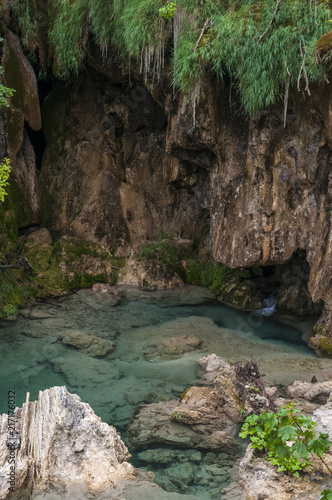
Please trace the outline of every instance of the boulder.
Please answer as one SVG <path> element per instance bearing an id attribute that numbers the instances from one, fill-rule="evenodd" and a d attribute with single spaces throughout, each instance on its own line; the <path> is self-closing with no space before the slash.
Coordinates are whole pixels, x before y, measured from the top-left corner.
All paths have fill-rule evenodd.
<path id="1" fill-rule="evenodd" d="M 119 284 L 137 286 L 145 290 L 151 291 L 159 289 L 168 289 L 183 286 L 184 284 L 181 278 L 175 272 L 170 270 L 164 263 L 146 260 L 142 260 L 137 252 L 133 252 L 119 276 Z"/>
<path id="2" fill-rule="evenodd" d="M 88 404 L 82 402 L 78 396 L 70 394 L 65 387 L 54 387 L 39 393 L 39 401 L 29 402 L 29 397 L 23 407 L 15 411 L 16 431 L 8 445 L 8 414 L 0 417 L 1 438 L 0 443 L 0 497 L 4 499 L 9 498 L 10 492 L 6 476 L 10 471 L 9 456 L 14 449 L 16 481 L 14 498 L 27 498 L 29 492 L 38 493 L 48 488 L 67 488 L 76 484 L 81 485 L 86 494 L 90 493 L 99 494 L 108 489 L 116 488 L 117 483 L 126 478 L 134 478 L 134 468 L 126 461 L 131 457 L 115 428 L 101 421 Z"/>
<path id="3" fill-rule="evenodd" d="M 294 399 L 298 398 L 307 400 L 311 402 L 323 404 L 326 403 L 329 396 L 332 391 L 332 381 L 328 381 L 315 383 L 308 383 L 299 381 L 295 381 L 292 385 L 287 388 L 287 393 L 289 397 Z"/>
<path id="4" fill-rule="evenodd" d="M 101 283 L 97 283 L 92 286 L 92 291 L 95 293 L 108 293 L 118 297 L 119 293 L 116 287 L 109 284 Z"/>
<path id="5" fill-rule="evenodd" d="M 25 244 L 27 248 L 32 248 L 38 245 L 41 246 L 48 246 L 52 245 L 52 238 L 49 232 L 46 228 L 42 228 L 42 229 L 37 230 L 30 233 L 27 237 L 26 242 Z"/>

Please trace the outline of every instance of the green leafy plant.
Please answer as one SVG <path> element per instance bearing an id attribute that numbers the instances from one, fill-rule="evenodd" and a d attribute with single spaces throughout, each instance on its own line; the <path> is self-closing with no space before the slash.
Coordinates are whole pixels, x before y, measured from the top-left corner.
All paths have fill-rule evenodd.
<path id="1" fill-rule="evenodd" d="M 321 494 L 320 500 L 332 500 L 332 490 L 328 489 L 325 489 Z"/>
<path id="2" fill-rule="evenodd" d="M 182 418 L 182 416 L 180 412 L 176 412 L 173 414 L 173 418 L 177 421 L 180 422 Z"/>
<path id="3" fill-rule="evenodd" d="M 170 20 L 174 18 L 174 15 L 176 11 L 177 7 L 175 3 L 171 2 L 172 3 L 168 3 L 166 6 L 159 9 L 159 16 L 167 20 Z"/>
<path id="4" fill-rule="evenodd" d="M 246 438 L 249 434 L 251 441 L 251 446 L 266 456 L 269 461 L 274 465 L 278 467 L 278 472 L 283 471 L 290 471 L 294 476 L 299 476 L 299 472 L 304 469 L 309 470 L 311 466 L 311 458 L 314 453 L 321 459 L 330 472 L 330 470 L 322 458 L 323 454 L 328 450 L 331 444 L 328 438 L 328 434 L 321 433 L 316 437 L 314 428 L 317 425 L 311 418 L 304 415 L 291 403 L 280 408 L 277 413 L 270 413 L 264 412 L 260 415 L 251 415 L 247 417 L 245 422 L 242 427 L 240 434 L 240 438 Z"/>
<path id="5" fill-rule="evenodd" d="M 7 193 L 5 189 L 9 184 L 8 180 L 10 173 L 11 168 L 10 164 L 10 160 L 8 158 L 4 158 L 3 162 L 1 163 L 0 164 L 0 202 L 4 202 L 4 198 Z"/>

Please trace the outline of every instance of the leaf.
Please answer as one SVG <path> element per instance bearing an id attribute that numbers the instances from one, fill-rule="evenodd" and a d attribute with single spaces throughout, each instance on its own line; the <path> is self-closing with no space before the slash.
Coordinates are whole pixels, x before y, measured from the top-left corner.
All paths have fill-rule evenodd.
<path id="1" fill-rule="evenodd" d="M 300 459 L 302 458 L 307 459 L 310 457 L 310 454 L 307 447 L 304 443 L 299 440 L 297 440 L 293 445 L 291 448 L 291 452 L 295 458 Z"/>
<path id="2" fill-rule="evenodd" d="M 315 453 L 319 458 L 322 458 L 323 453 L 327 451 L 330 447 L 331 443 L 328 438 L 328 434 L 324 433 L 320 433 L 318 438 L 317 439 L 313 439 L 308 442 L 308 449 L 309 449 L 311 453 Z"/>
<path id="3" fill-rule="evenodd" d="M 287 425 L 288 426 L 281 427 L 278 431 L 278 436 L 284 441 L 293 441 L 296 439 L 297 435 L 297 430 L 293 426 Z"/>
<path id="4" fill-rule="evenodd" d="M 321 494 L 320 500 L 332 500 L 332 490 L 325 489 Z"/>

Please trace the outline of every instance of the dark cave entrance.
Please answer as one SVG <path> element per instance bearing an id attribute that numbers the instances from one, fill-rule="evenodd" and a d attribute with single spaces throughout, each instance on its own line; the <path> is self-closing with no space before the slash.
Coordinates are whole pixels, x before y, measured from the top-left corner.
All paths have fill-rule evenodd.
<path id="1" fill-rule="evenodd" d="M 252 276 L 249 281 L 268 299 L 270 297 L 276 300 L 278 310 L 288 311 L 302 316 L 316 314 L 321 314 L 324 306 L 323 300 L 316 303 L 312 301 L 308 288 L 308 284 L 310 272 L 310 266 L 306 258 L 306 250 L 298 249 L 293 254 L 290 260 L 282 264 L 262 266 L 248 268 Z"/>

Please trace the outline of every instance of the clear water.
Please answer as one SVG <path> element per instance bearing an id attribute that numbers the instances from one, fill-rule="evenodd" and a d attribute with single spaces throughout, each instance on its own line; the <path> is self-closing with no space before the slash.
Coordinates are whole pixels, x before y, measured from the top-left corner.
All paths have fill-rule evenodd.
<path id="1" fill-rule="evenodd" d="M 0 412 L 6 412 L 7 390 L 16 390 L 16 403 L 19 407 L 25 400 L 27 391 L 31 393 L 30 400 L 37 399 L 39 391 L 55 385 L 63 385 L 89 403 L 97 414 L 105 421 L 115 426 L 125 438 L 128 423 L 138 405 L 176 398 L 203 374 L 195 361 L 209 353 L 215 353 L 227 361 L 255 359 L 259 361 L 264 378 L 274 384 L 290 384 L 296 379 L 310 381 L 314 373 L 319 381 L 332 375 L 331 361 L 317 358 L 302 341 L 302 333 L 294 327 L 280 323 L 276 317 L 264 318 L 255 313 L 249 314 L 227 307 L 216 301 L 206 290 L 193 287 L 186 287 L 178 291 L 148 292 L 124 288 L 120 289 L 121 301 L 116 306 L 106 294 L 94 294 L 88 289 L 72 295 L 38 304 L 35 310 L 46 317 L 32 320 L 21 316 L 14 322 L 0 322 L 1 367 Z M 152 461 L 145 450 L 134 450 L 134 463 L 154 471 L 158 483 L 167 490 L 190 494 L 199 499 L 221 498 L 220 489 L 228 484 L 227 470 L 237 458 L 209 453 L 197 454 L 197 450 L 175 450 L 159 447 Z M 145 357 L 145 351 L 166 338 L 185 334 L 201 338 L 204 342 L 201 351 L 193 351 L 173 360 L 150 362 Z M 76 349 L 62 344 L 61 336 L 68 331 L 80 331 L 116 342 L 115 350 L 102 359 L 93 358 Z M 217 481 L 211 482 L 209 467 L 214 464 L 221 468 Z"/>

